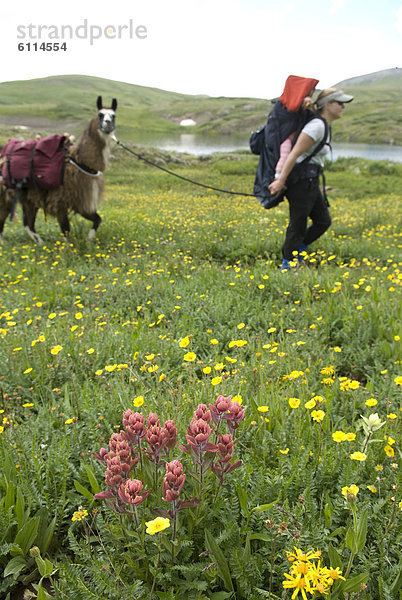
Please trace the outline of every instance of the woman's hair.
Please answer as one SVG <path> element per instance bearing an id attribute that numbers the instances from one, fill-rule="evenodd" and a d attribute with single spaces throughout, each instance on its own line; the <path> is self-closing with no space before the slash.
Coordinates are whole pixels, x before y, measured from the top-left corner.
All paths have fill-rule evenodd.
<path id="1" fill-rule="evenodd" d="M 318 96 L 315 100 L 314 105 L 317 111 L 320 112 L 322 111 L 325 105 L 325 103 L 320 107 L 322 108 L 318 108 L 319 102 L 320 101 L 321 101 L 326 97 L 332 94 L 337 91 L 338 91 L 338 88 L 328 88 L 323 90 L 322 90 Z"/>

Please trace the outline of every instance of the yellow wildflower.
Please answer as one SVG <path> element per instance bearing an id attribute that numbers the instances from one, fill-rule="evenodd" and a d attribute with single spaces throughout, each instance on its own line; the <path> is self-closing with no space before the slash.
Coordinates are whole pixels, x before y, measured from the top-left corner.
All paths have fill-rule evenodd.
<path id="1" fill-rule="evenodd" d="M 57 346 L 53 346 L 50 350 L 50 353 L 53 355 L 57 355 L 62 349 L 63 347 L 60 345 L 55 345 Z"/>
<path id="2" fill-rule="evenodd" d="M 162 531 L 170 526 L 170 521 L 168 518 L 158 517 L 153 520 L 145 523 L 146 527 L 146 531 L 149 535 L 153 535 Z"/>
<path id="3" fill-rule="evenodd" d="M 351 484 L 353 485 L 343 487 L 342 490 L 342 495 L 346 498 L 352 496 L 356 497 L 359 491 L 359 487 L 354 484 Z"/>
<path id="4" fill-rule="evenodd" d="M 296 398 L 288 398 L 289 406 L 293 409 L 297 408 L 300 404 L 300 399 Z"/>
<path id="5" fill-rule="evenodd" d="M 335 442 L 339 443 L 346 440 L 347 438 L 347 434 L 340 430 L 338 430 L 332 434 L 332 438 Z"/>
<path id="6" fill-rule="evenodd" d="M 72 517 L 72 521 L 81 521 L 85 519 L 88 515 L 88 514 L 87 510 L 83 509 L 74 512 Z"/>
<path id="7" fill-rule="evenodd" d="M 395 452 L 391 445 L 386 445 L 384 448 L 384 450 L 388 457 L 394 457 L 395 453 Z"/>
<path id="8" fill-rule="evenodd" d="M 314 410 L 311 412 L 311 416 L 313 420 L 319 423 L 323 420 L 325 416 L 325 412 L 321 410 Z"/>
<path id="9" fill-rule="evenodd" d="M 367 456 L 366 454 L 358 451 L 351 454 L 350 457 L 353 460 L 362 461 L 362 462 L 366 460 Z"/>
<path id="10" fill-rule="evenodd" d="M 316 406 L 316 402 L 314 398 L 304 404 L 305 408 L 310 410 L 314 408 Z"/>

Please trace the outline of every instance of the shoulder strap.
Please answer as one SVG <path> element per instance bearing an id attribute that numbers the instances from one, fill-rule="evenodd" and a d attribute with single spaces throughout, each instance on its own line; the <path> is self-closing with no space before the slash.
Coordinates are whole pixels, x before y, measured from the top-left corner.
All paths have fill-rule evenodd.
<path id="1" fill-rule="evenodd" d="M 309 161 L 312 158 L 320 151 L 327 142 L 328 134 L 329 132 L 330 136 L 329 137 L 331 142 L 331 130 L 326 120 L 318 116 L 313 118 L 319 118 L 323 121 L 325 130 L 324 135 L 321 141 L 312 153 L 309 155 L 302 161 L 298 164 L 302 164 Z"/>

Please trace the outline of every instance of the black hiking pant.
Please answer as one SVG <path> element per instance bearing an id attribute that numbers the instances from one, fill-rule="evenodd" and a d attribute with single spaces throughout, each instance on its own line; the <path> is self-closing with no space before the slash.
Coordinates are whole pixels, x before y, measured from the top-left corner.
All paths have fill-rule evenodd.
<path id="1" fill-rule="evenodd" d="M 283 258 L 290 260 L 294 258 L 293 251 L 299 251 L 301 244 L 309 245 L 322 235 L 331 225 L 331 220 L 326 199 L 324 198 L 319 186 L 319 177 L 314 178 L 302 179 L 295 184 L 288 187 L 286 193 L 289 203 L 289 224 L 287 229 L 284 243 L 282 249 Z M 307 226 L 308 217 L 312 222 L 308 228 Z"/>

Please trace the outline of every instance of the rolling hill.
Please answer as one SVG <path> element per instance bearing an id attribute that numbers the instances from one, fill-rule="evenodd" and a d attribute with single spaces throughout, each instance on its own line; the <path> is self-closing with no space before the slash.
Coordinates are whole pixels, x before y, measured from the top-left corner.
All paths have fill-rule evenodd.
<path id="1" fill-rule="evenodd" d="M 112 97 L 118 98 L 118 125 L 119 137 L 123 140 L 137 142 L 144 138 L 144 132 L 150 137 L 183 131 L 179 121 L 185 118 L 192 118 L 197 124 L 191 132 L 208 132 L 222 135 L 235 133 L 244 136 L 264 122 L 271 107 L 270 100 L 247 98 L 210 97 L 202 95 L 192 96 L 89 76 L 63 75 L 31 80 L 0 83 L 0 136 L 5 139 L 16 126 L 23 126 L 43 134 L 64 131 L 79 133 L 83 125 L 94 113 L 97 95 L 103 95 L 104 105 L 109 105 Z M 345 92 L 355 95 L 355 101 L 351 103 L 335 130 L 334 140 L 341 141 L 402 145 L 402 103 L 400 91 L 402 82 L 402 69 L 390 69 L 350 79 L 338 83 Z"/>

